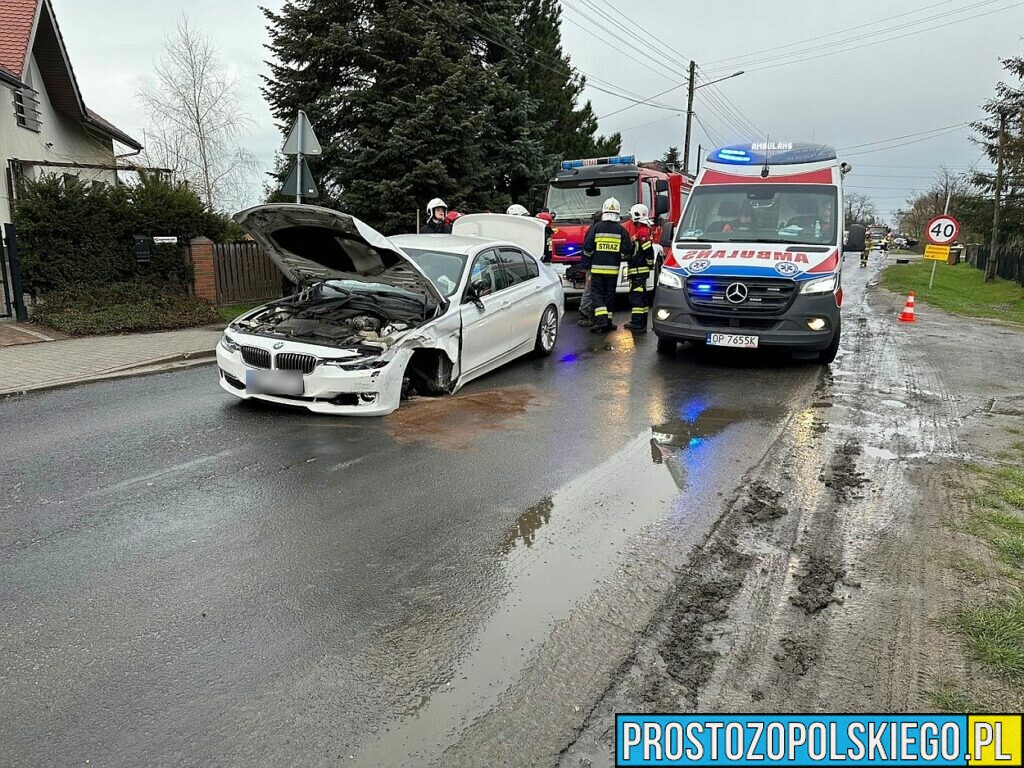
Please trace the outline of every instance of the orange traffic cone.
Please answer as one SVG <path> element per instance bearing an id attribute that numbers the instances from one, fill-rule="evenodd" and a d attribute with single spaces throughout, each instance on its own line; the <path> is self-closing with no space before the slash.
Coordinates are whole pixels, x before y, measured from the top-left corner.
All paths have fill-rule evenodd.
<path id="1" fill-rule="evenodd" d="M 901 322 L 912 323 L 916 321 L 915 314 L 915 295 L 913 291 L 911 291 L 907 298 L 903 312 L 899 315 L 898 320 Z"/>

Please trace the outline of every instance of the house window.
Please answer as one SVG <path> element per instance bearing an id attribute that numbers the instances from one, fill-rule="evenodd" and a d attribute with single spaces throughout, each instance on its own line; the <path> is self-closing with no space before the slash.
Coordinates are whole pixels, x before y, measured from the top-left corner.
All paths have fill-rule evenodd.
<path id="1" fill-rule="evenodd" d="M 18 125 L 32 131 L 39 132 L 41 127 L 39 101 L 35 92 L 29 89 L 12 90 L 15 117 Z"/>

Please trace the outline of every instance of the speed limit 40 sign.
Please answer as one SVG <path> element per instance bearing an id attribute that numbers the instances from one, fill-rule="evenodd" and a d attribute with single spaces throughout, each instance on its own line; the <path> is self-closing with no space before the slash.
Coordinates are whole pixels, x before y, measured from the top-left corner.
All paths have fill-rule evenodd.
<path id="1" fill-rule="evenodd" d="M 929 222 L 926 228 L 926 237 L 929 242 L 936 245 L 949 245 L 956 241 L 959 235 L 960 227 L 959 222 L 951 216 L 947 215 L 942 215 L 934 218 Z"/>

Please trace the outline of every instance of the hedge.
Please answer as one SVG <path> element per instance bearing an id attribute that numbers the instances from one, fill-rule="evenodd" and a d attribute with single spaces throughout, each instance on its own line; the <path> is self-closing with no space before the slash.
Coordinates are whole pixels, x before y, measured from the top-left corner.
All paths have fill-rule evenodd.
<path id="1" fill-rule="evenodd" d="M 36 297 L 82 285 L 100 285 L 142 279 L 155 283 L 165 282 L 168 290 L 184 291 L 191 280 L 190 268 L 181 248 L 170 246 L 157 248 L 149 265 L 136 265 L 132 235 L 175 235 L 184 243 L 201 234 L 218 242 L 232 235 L 233 224 L 225 217 L 207 210 L 198 197 L 184 185 L 168 181 L 159 176 L 142 173 L 136 184 L 115 186 L 82 182 L 76 178 L 46 174 L 35 180 L 27 179 L 20 184 L 13 216 L 18 235 L 25 289 Z"/>

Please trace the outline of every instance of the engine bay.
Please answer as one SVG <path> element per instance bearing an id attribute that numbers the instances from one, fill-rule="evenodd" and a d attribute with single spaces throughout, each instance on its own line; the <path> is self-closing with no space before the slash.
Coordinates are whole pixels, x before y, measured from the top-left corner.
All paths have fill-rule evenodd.
<path id="1" fill-rule="evenodd" d="M 234 324 L 242 332 L 338 347 L 352 347 L 383 351 L 393 345 L 402 334 L 424 322 L 431 308 L 423 297 L 403 291 L 371 292 L 345 290 L 329 283 L 319 283 L 294 295 L 266 305 L 255 315 Z"/>

